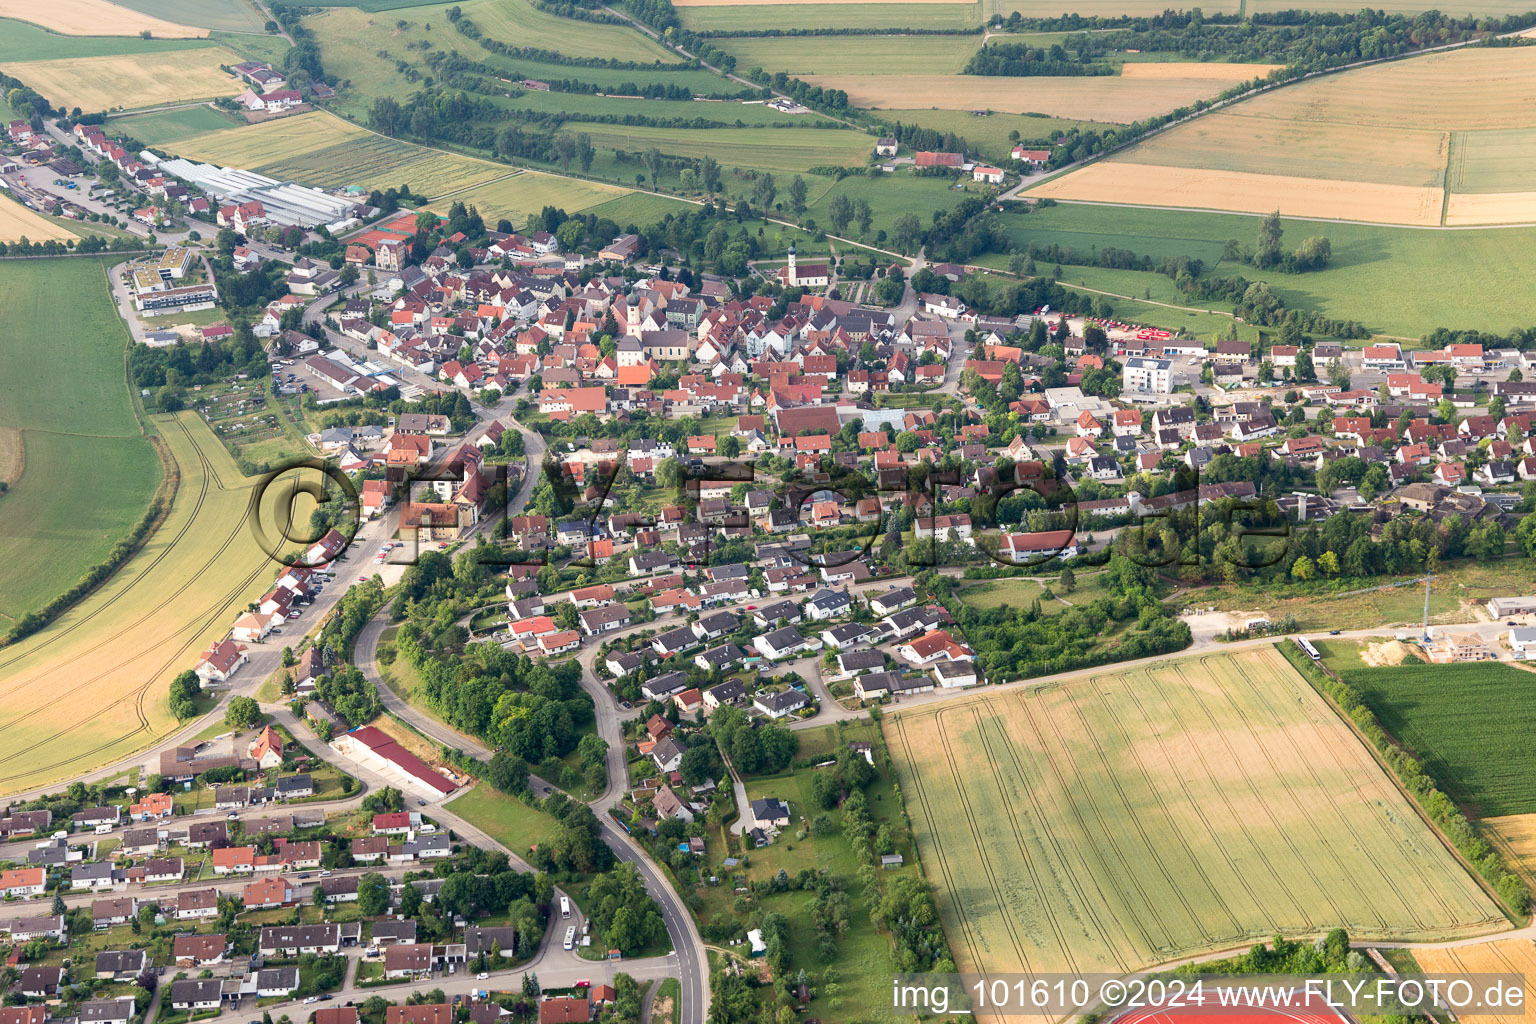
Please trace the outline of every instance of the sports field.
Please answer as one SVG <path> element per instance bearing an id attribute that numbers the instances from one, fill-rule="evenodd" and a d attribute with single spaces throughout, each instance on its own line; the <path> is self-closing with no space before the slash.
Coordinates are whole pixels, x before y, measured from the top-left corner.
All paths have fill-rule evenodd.
<path id="1" fill-rule="evenodd" d="M 589 133 L 594 146 L 601 150 L 614 148 L 635 152 L 655 145 L 664 154 L 687 157 L 713 156 L 723 165 L 795 173 L 819 165 L 863 163 L 873 144 L 869 135 L 849 129 L 765 128 L 682 129 L 572 122 L 565 126 L 569 131 Z"/>
<path id="2" fill-rule="evenodd" d="M 1053 117 L 1127 123 L 1168 112 L 1203 98 L 1214 97 L 1233 83 L 1229 80 L 1199 76 L 1160 78 L 1141 78 L 1117 76 L 1011 78 L 929 73 L 883 76 L 838 73 L 803 76 L 814 85 L 847 91 L 851 104 L 876 109 L 941 108 L 955 110 L 988 109 L 1005 112 L 1044 114 Z"/>
<path id="3" fill-rule="evenodd" d="M 477 208 L 488 225 L 506 217 L 516 225 L 523 225 L 528 215 L 550 205 L 563 208 L 569 213 L 585 210 L 623 196 L 628 192 L 621 187 L 522 170 L 492 183 L 477 186 L 455 194 L 453 200 Z"/>
<path id="4" fill-rule="evenodd" d="M 236 95 L 245 87 L 238 79 L 220 70 L 220 65 L 238 63 L 238 58 L 223 48 L 211 46 L 188 50 L 70 59 L 4 62 L 1 68 L 54 101 L 67 107 L 78 106 L 90 112 L 119 108 L 139 108 L 174 102 Z"/>
<path id="5" fill-rule="evenodd" d="M 0 197 L 0 241 L 10 242 L 17 241 L 24 237 L 31 241 L 66 240 L 77 237 L 77 235 L 18 202 L 15 198 L 8 194 Z"/>
<path id="6" fill-rule="evenodd" d="M 187 38 L 207 36 L 207 29 L 163 19 L 134 9 L 132 4 L 121 4 L 98 0 L 48 0 L 47 4 L 33 0 L 0 0 L 0 17 L 20 19 L 66 35 L 95 36 L 137 36 L 144 30 L 159 38 Z"/>
<path id="7" fill-rule="evenodd" d="M 53 324 L 51 330 L 16 330 L 0 348 L 0 425 L 20 448 L 5 460 L 25 467 L 0 503 L 0 535 L 12 541 L 0 566 L 0 633 L 9 628 L 9 622 L 67 590 L 85 571 L 102 560 L 142 516 L 160 479 L 160 465 L 133 415 L 124 362 L 127 334 L 109 298 L 103 263 L 91 258 L 45 261 L 9 261 L 0 267 L 0 319 L 13 324 Z M 68 365 L 68 373 L 39 374 L 39 366 Z M 70 317 L 56 316 L 63 305 L 71 309 Z"/>
<path id="8" fill-rule="evenodd" d="M 77 776 L 143 747 L 175 730 L 165 696 L 170 677 L 193 664 L 200 650 L 226 632 L 234 615 L 270 581 L 273 564 L 258 548 L 245 521 L 249 487 L 222 446 L 194 412 L 153 418 L 181 470 L 180 486 L 169 517 L 141 551 L 102 588 L 44 630 L 0 652 L 0 793 L 21 790 Z"/>
<path id="9" fill-rule="evenodd" d="M 1530 939 L 1507 939 L 1452 948 L 1413 949 L 1413 957 L 1426 972 L 1450 974 L 1522 974 L 1526 979 L 1525 1006 L 1529 1008 L 1535 995 L 1531 980 L 1536 977 L 1536 946 Z M 1528 1010 L 1523 1009 L 1505 1014 L 1488 1013 L 1478 1014 L 1458 1013 L 1457 1020 L 1465 1024 L 1518 1024 L 1525 1020 Z"/>
<path id="10" fill-rule="evenodd" d="M 1536 675 L 1498 662 L 1446 665 L 1406 665 L 1389 668 L 1345 668 L 1340 674 L 1359 692 L 1385 730 L 1418 754 L 1428 774 L 1438 782 L 1443 791 L 1475 817 L 1536 813 L 1536 753 L 1528 741 L 1536 722 L 1536 710 L 1529 698 Z"/>
<path id="11" fill-rule="evenodd" d="M 1114 156 L 1102 166 L 1090 166 L 1033 190 L 1034 194 L 1061 199 L 1259 212 L 1277 208 L 1290 215 L 1431 226 L 1536 222 L 1536 173 L 1527 157 L 1536 138 L 1536 63 L 1518 48 L 1475 48 L 1424 56 L 1313 79 L 1260 95 L 1157 135 Z M 1156 64 L 1126 64 L 1125 69 L 1155 68 Z"/>
<path id="12" fill-rule="evenodd" d="M 1357 937 L 1445 937 L 1505 927 L 1497 907 L 1449 854 L 1334 713 L 1271 646 L 1232 654 L 1163 661 L 1154 667 L 1102 673 L 1033 689 L 1014 688 L 887 714 L 884 723 L 926 874 L 934 886 L 959 970 L 1123 972 L 1205 950 L 1243 944 L 1276 933 L 1304 936 L 1341 926 Z"/>

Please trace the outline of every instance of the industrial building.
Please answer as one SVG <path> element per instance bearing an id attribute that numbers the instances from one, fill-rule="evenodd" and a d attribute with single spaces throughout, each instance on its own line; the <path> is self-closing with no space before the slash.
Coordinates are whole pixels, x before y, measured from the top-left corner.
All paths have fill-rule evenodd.
<path id="1" fill-rule="evenodd" d="M 155 163 L 160 171 L 193 184 L 222 200 L 240 202 L 258 200 L 264 208 L 266 219 L 276 225 L 312 228 L 323 224 L 334 233 L 359 223 L 354 214 L 358 206 L 354 200 L 342 198 L 312 187 L 281 181 L 250 171 L 190 161 L 181 158 L 163 159 L 155 157 Z"/>

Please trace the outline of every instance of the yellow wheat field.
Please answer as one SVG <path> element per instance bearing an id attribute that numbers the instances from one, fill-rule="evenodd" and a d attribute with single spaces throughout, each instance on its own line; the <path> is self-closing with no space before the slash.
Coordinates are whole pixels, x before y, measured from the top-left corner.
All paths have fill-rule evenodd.
<path id="1" fill-rule="evenodd" d="M 1443 193 L 1437 188 L 1336 181 L 1292 176 L 1170 167 L 1105 160 L 1029 190 L 1029 196 L 1144 206 L 1174 207 L 1264 214 L 1278 208 L 1284 216 L 1311 219 L 1336 219 L 1393 224 L 1439 225 Z"/>
<path id="2" fill-rule="evenodd" d="M 1127 123 L 1164 113 L 1220 93 L 1231 83 L 1213 78 L 1057 77 L 1008 78 L 958 75 L 806 75 L 805 80 L 822 87 L 846 91 L 853 105 L 884 109 L 984 109 L 1014 113 L 1037 113 L 1055 117 L 1118 123 Z"/>
<path id="3" fill-rule="evenodd" d="M 101 0 L 8 0 L 0 0 L 0 17 L 23 20 L 52 31 L 68 35 L 110 35 L 135 36 L 148 29 L 155 38 L 201 38 L 208 35 L 208 29 L 177 24 Z"/>
<path id="4" fill-rule="evenodd" d="M 1468 194 L 1453 193 L 1449 196 L 1446 209 L 1445 224 L 1451 226 L 1536 223 L 1536 191 Z"/>
<path id="5" fill-rule="evenodd" d="M 1225 62 L 1127 62 L 1121 66 L 1121 77 L 1145 80 L 1187 79 L 1211 79 L 1231 83 L 1265 77 L 1281 65 Z"/>
<path id="6" fill-rule="evenodd" d="M 282 159 L 291 159 L 331 147 L 368 134 L 365 130 L 324 111 L 313 111 L 304 114 L 263 122 L 255 125 L 230 128 L 180 141 L 172 148 L 187 158 L 231 166 L 254 167 Z"/>
<path id="7" fill-rule="evenodd" d="M 24 235 L 29 241 L 68 240 L 78 236 L 8 197 L 0 197 L 0 241 L 9 242 L 19 241 Z"/>
<path id="8" fill-rule="evenodd" d="M 1529 1006 L 1534 995 L 1529 979 L 1536 975 L 1536 945 L 1525 939 L 1509 939 L 1452 948 L 1413 950 L 1414 956 L 1426 973 L 1508 973 L 1523 974 L 1526 979 L 1525 1004 Z M 1526 1018 L 1523 1007 L 1520 1012 L 1509 1014 L 1458 1014 L 1457 1019 L 1462 1024 L 1523 1024 Z"/>
<path id="9" fill-rule="evenodd" d="M 1524 876 L 1528 882 L 1536 883 L 1536 813 L 1529 813 L 1482 818 L 1480 824 L 1490 832 L 1495 843 L 1503 852 L 1516 871 Z"/>
<path id="10" fill-rule="evenodd" d="M 1496 907 L 1412 809 L 1348 727 L 1271 646 L 1118 670 L 1112 667 L 1030 689 L 992 690 L 887 714 L 882 722 L 925 875 L 933 885 L 956 964 L 961 971 L 1122 973 L 1206 950 L 1236 947 L 1274 933 L 1307 937 L 1341 925 L 1360 938 L 1464 936 L 1506 927 Z"/>
<path id="11" fill-rule="evenodd" d="M 1233 108 L 1248 116 L 1290 119 L 1304 122 L 1447 130 L 1505 129 L 1536 126 L 1536 56 L 1522 48 L 1478 48 L 1429 55 L 1316 78 L 1254 97 Z"/>
<path id="12" fill-rule="evenodd" d="M 245 87 L 239 80 L 221 70 L 219 65 L 238 63 L 238 57 L 219 47 L 125 55 L 6 63 L 2 69 L 60 105 L 93 112 L 119 108 L 130 109 L 174 102 L 235 95 Z"/>

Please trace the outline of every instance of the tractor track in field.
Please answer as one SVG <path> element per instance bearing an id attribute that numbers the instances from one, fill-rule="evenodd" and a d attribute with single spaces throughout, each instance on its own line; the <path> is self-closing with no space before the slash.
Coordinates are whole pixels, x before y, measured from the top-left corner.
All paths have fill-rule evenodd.
<path id="1" fill-rule="evenodd" d="M 82 753 L 76 753 L 48 765 L 30 765 L 23 771 L 0 777 L 1 784 L 75 762 L 121 744 L 126 739 L 150 729 L 150 723 L 143 706 L 148 692 L 183 654 L 184 643 L 153 671 L 142 685 L 102 709 L 88 721 L 130 702 L 138 723 L 136 727 Z M 228 590 L 201 620 L 188 623 L 198 635 L 211 626 L 228 605 L 261 574 L 259 567 Z M 77 728 L 82 723 L 73 723 L 15 751 L 8 752 L 0 764 L 11 763 Z M 140 618 L 86 651 L 82 655 L 119 639 L 174 600 L 177 594 L 173 593 Z M 205 478 L 217 481 L 216 471 L 185 425 L 178 419 L 176 424 L 185 434 L 204 470 Z M 240 524 L 190 579 L 196 579 L 208 571 L 238 537 Z M 66 698 L 109 674 L 109 670 L 81 681 L 58 697 Z M 40 707 L 0 726 L 0 734 L 14 726 L 30 719 L 46 708 Z M 201 510 L 207 491 L 206 485 L 199 496 L 191 526 L 196 511 Z M 232 490 L 218 482 L 219 490 Z"/>
<path id="2" fill-rule="evenodd" d="M 1379 858 L 1372 856 L 1366 858 L 1383 886 L 1393 893 L 1408 916 L 1419 930 L 1427 930 L 1427 926 L 1415 908 L 1404 896 L 1400 885 L 1396 884 L 1381 867 Z M 1288 732 L 1285 741 L 1307 773 L 1307 777 L 1322 791 L 1327 792 L 1317 774 L 1316 760 L 1308 755 Z M 1269 713 L 1278 716 L 1270 696 L 1258 686 L 1241 661 L 1234 659 L 1233 663 L 1244 682 L 1263 704 Z M 1370 848 L 1337 805 L 1330 802 L 1330 807 L 1345 833 L 1363 850 Z M 1344 776 L 1348 775 L 1333 750 L 1329 748 L 1327 755 Z M 1406 856 L 1399 837 L 1393 836 L 1393 844 L 1401 856 L 1411 864 L 1413 860 Z M 1437 892 L 1434 897 L 1448 918 L 1452 917 L 1443 897 Z"/>
<path id="3" fill-rule="evenodd" d="M 1046 920 L 1069 970 L 1074 973 L 1081 973 L 1066 937 L 1046 895 L 1047 887 L 1041 884 L 1040 875 L 1018 823 L 1018 815 L 1011 802 L 996 767 L 999 762 L 992 743 L 987 736 L 987 727 L 975 705 L 971 705 L 969 710 L 988 763 L 991 767 L 990 776 L 1002 802 L 1005 817 L 1013 834 L 1018 851 L 1035 892 L 1042 917 Z M 995 717 L 989 723 L 995 726 L 997 721 Z"/>
<path id="4" fill-rule="evenodd" d="M 1229 817 L 1238 825 L 1244 840 L 1265 867 L 1268 877 L 1275 879 L 1298 920 L 1308 916 L 1286 880 L 1284 874 L 1276 869 L 1262 845 L 1255 842 L 1246 828 L 1242 827 L 1242 817 L 1232 804 L 1225 788 L 1218 785 L 1214 788 Z M 1192 730 L 1180 712 L 1180 703 L 1169 700 L 1163 687 L 1157 680 L 1155 673 L 1147 672 L 1147 677 L 1167 704 L 1172 708 L 1180 728 L 1191 734 Z M 1192 748 L 1205 774 L 1213 780 L 1217 777 L 1201 745 L 1195 743 Z M 1174 665 L 1174 672 L 1187 690 L 1193 690 L 1181 666 Z M 1245 887 L 1254 896 L 1245 873 L 1237 872 Z M 1196 809 L 1203 823 L 1207 821 L 1204 809 L 1196 804 Z M 1223 846 L 1223 854 L 1227 857 L 1229 865 L 1236 869 Z M 1255 906 L 1263 906 L 1262 902 L 1255 896 Z M 1207 722 L 1213 724 L 1207 713 Z"/>
<path id="5" fill-rule="evenodd" d="M 1029 972 L 1029 959 L 1016 931 L 1013 916 L 1007 912 L 1005 889 L 1000 885 L 990 858 L 983 855 L 987 845 L 983 842 L 976 815 L 963 785 L 963 778 L 943 720 L 944 711 L 954 709 L 945 709 L 936 716 L 936 729 L 944 755 L 955 783 L 957 796 L 963 808 L 968 829 L 971 833 L 991 888 L 998 902 L 1005 929 L 1025 972 Z"/>
<path id="6" fill-rule="evenodd" d="M 959 891 L 949 867 L 948 860 L 943 854 L 943 846 L 939 834 L 933 825 L 937 819 L 929 802 L 921 771 L 912 771 L 910 775 L 913 790 L 924 815 L 936 852 L 937 870 L 943 877 L 949 896 L 949 901 L 959 916 L 962 936 L 968 936 L 974 940 L 979 934 L 978 928 L 970 919 L 964 906 L 954 896 Z M 907 735 L 907 724 L 911 716 L 896 719 L 895 724 L 908 763 L 913 763 L 912 747 Z M 971 949 L 979 948 L 980 941 L 971 941 Z M 937 716 L 935 712 L 935 727 L 938 727 Z"/>
<path id="7" fill-rule="evenodd" d="M 1135 739 L 1126 731 L 1119 714 L 1110 708 L 1105 708 L 1116 730 L 1123 738 L 1147 789 L 1154 796 L 1167 821 L 1172 822 L 1177 819 L 1163 792 L 1164 787 L 1157 785 L 1143 760 Z M 1201 870 L 1196 873 L 1216 904 L 1228 918 L 1233 938 L 1244 936 L 1246 929 L 1205 872 Z M 1192 798 L 1183 778 L 1178 772 L 1159 734 L 1156 740 L 1158 751 L 1162 756 L 1188 805 L 1194 808 L 1209 832 L 1209 825 L 1197 801 Z M 1191 848 L 1185 830 L 1175 829 L 1179 845 L 1193 866 L 1200 866 L 1203 859 Z M 1143 722 L 1148 720 L 1145 707 L 1136 694 L 1136 687 L 1129 685 L 1123 688 L 1135 705 Z M 1236 869 L 1223 846 L 1222 855 L 1230 868 Z M 1143 678 L 1151 675 L 1151 669 L 1138 671 L 1137 676 Z M 1242 885 L 1252 899 L 1253 894 L 1244 877 Z M 1100 694 L 1097 699 L 1102 708 L 1104 702 Z M 1211 942 L 1221 941 L 1212 936 Z M 1255 906 L 1263 906 L 1256 899 Z"/>
<path id="8" fill-rule="evenodd" d="M 1097 757 L 1101 768 L 1111 784 L 1125 813 L 1122 817 L 1129 819 L 1162 877 L 1168 891 L 1173 892 L 1193 927 L 1199 930 L 1201 917 L 1190 904 L 1187 893 L 1181 888 L 1163 860 L 1156 852 L 1158 848 L 1146 831 L 1127 796 L 1118 776 L 1098 737 L 1085 719 L 1081 707 L 1066 686 L 1060 691 L 1083 735 L 1087 737 Z M 1217 897 L 1217 903 L 1230 919 L 1232 913 Z M 1179 946 L 1170 944 L 1170 949 L 1177 950 Z"/>
<path id="9" fill-rule="evenodd" d="M 102 611 L 110 607 L 134 589 L 150 571 L 166 558 L 192 527 L 205 502 L 209 487 L 209 475 L 205 474 L 194 502 L 191 515 L 169 542 L 128 585 L 104 601 Z M 16 651 L 0 659 L 0 671 L 67 637 L 77 629 L 87 624 L 88 619 L 82 619 L 54 631 L 51 635 L 27 649 Z M 136 620 L 125 629 L 82 653 L 91 653 L 107 643 L 118 638 L 147 619 L 146 615 Z M 0 691 L 0 698 L 8 695 L 11 690 Z"/>
<path id="10" fill-rule="evenodd" d="M 1097 933 L 1104 948 L 1114 959 L 1119 970 L 1127 970 L 1126 966 L 1099 917 L 1093 902 L 1085 897 L 1082 876 L 1071 868 L 1073 858 L 1069 857 L 1057 840 L 1056 833 L 1044 824 L 1052 819 L 1041 806 L 1035 788 L 1029 785 L 1029 777 L 1020 759 L 1016 745 L 1010 742 L 1005 727 L 1006 719 L 1001 717 L 993 722 L 999 731 L 999 739 L 1019 781 L 1019 787 L 1024 793 L 1035 816 L 1036 828 L 1043 844 L 1048 843 L 1056 859 L 1063 866 L 1062 877 L 1070 880 L 1074 897 Z M 1123 926 L 1092 871 L 1083 872 L 1091 881 L 1092 887 L 1099 901 L 1115 919 L 1115 923 L 1121 934 L 1126 934 Z M 1073 970 L 1077 970 L 1075 958 L 1069 955 Z M 1023 695 L 1015 695 L 1016 702 Z"/>
<path id="11" fill-rule="evenodd" d="M 1266 810 L 1266 814 L 1270 814 L 1272 828 L 1278 833 L 1296 861 L 1301 864 L 1321 897 L 1329 906 L 1332 920 L 1342 922 L 1346 919 L 1329 890 L 1313 871 L 1311 858 L 1304 858 L 1291 839 L 1290 831 L 1273 820 L 1272 814 Z M 1292 806 L 1298 810 L 1317 835 L 1316 825 L 1306 807 L 1287 790 L 1286 795 Z M 1256 742 L 1252 746 L 1261 752 L 1272 777 L 1279 778 L 1280 774 L 1271 753 Z M 1241 709 L 1224 687 L 1221 691 L 1224 699 L 1238 721 L 1247 721 Z M 1227 730 L 1217 729 L 1221 741 L 1234 763 L 1242 763 L 1227 738 Z M 1253 785 L 1251 776 L 1245 773 L 1249 791 L 1258 806 L 1268 807 Z M 1207 666 L 1208 657 L 1202 657 L 1199 662 L 1203 667 Z M 1384 929 L 1384 924 L 1378 916 L 1376 925 Z M 1248 736 L 1253 737 L 1252 729 L 1248 728 Z"/>
<path id="12" fill-rule="evenodd" d="M 1166 937 L 1167 924 L 1156 913 L 1156 904 L 1149 896 L 1141 881 L 1131 868 L 1131 859 L 1127 857 L 1117 838 L 1123 831 L 1108 822 L 1090 793 L 1085 792 L 1088 811 L 1097 824 L 1096 832 L 1106 838 L 1121 869 L 1110 876 L 1127 880 L 1129 888 L 1148 912 L 1147 916 Z M 1049 749 L 1046 759 L 1061 791 L 1067 794 L 1073 793 L 1073 786 L 1064 775 L 1052 752 L 1059 751 L 1065 758 L 1073 778 L 1082 779 L 1076 758 L 1065 743 L 1051 715 L 1042 712 L 1042 717 L 1050 724 L 1054 747 L 1047 748 L 1047 737 L 1027 703 L 1021 699 L 1020 704 L 1024 709 L 1031 731 L 1041 742 L 1042 749 Z M 1160 944 L 1133 909 L 1132 916 L 1146 948 L 1154 951 Z M 1092 835 L 1095 831 L 1087 828 L 1084 812 L 1068 797 L 1067 802 L 1084 835 Z M 1129 897 L 1129 892 L 1122 889 L 1122 897 Z"/>

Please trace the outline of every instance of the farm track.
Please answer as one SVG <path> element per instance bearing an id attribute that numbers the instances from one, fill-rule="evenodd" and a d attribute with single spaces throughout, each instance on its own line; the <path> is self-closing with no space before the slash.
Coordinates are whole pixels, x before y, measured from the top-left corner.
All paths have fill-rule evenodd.
<path id="1" fill-rule="evenodd" d="M 0 766 L 8 765 L 104 714 L 131 703 L 137 726 L 97 746 L 45 765 L 29 764 L 25 770 L 0 776 L 0 783 L 12 781 L 79 761 L 118 746 L 128 739 L 150 729 L 149 719 L 144 709 L 147 694 L 182 656 L 187 643 L 183 643 L 152 671 L 142 685 L 82 721 L 72 723 L 0 758 Z M 194 637 L 209 629 L 233 600 L 256 580 L 263 569 L 259 566 L 223 594 L 211 610 L 181 627 L 192 629 Z M 204 506 L 208 491 L 207 480 L 212 478 L 221 492 L 233 490 L 219 481 L 216 470 L 183 422 L 178 419 L 175 424 L 186 436 L 204 472 L 204 479 L 191 519 L 175 539 L 183 538 Z M 74 660 L 124 637 L 175 599 L 175 592 L 141 617 L 70 660 Z M 241 520 L 220 546 L 187 581 L 195 580 L 211 569 L 239 535 L 244 524 Z M 82 681 L 57 696 L 64 699 L 109 675 L 110 669 Z M 13 726 L 30 719 L 46 708 L 40 707 L 0 726 L 0 735 Z M 172 549 L 169 545 L 153 564 Z"/>

